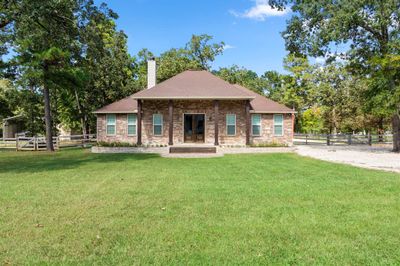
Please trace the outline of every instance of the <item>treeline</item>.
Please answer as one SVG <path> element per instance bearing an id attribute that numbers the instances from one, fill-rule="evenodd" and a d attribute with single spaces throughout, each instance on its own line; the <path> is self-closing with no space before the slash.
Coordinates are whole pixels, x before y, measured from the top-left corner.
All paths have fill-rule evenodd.
<path id="1" fill-rule="evenodd" d="M 310 1 L 270 1 L 277 9 L 289 5 L 296 11 L 283 34 L 289 55 L 284 59 L 285 74 L 274 71 L 267 71 L 261 75 L 239 66 L 224 67 L 212 72 L 230 82 L 240 84 L 297 110 L 296 131 L 314 133 L 339 133 L 362 132 L 383 133 L 391 129 L 397 135 L 400 108 L 399 3 L 380 1 L 358 1 L 352 4 L 344 0 L 337 3 L 319 2 L 318 7 Z M 12 1 L 1 1 L 0 28 L 0 119 L 10 116 L 20 114 L 24 117 L 27 129 L 33 135 L 40 134 L 55 135 L 60 124 L 69 128 L 78 129 L 83 133 L 95 132 L 96 124 L 94 110 L 145 88 L 146 84 L 146 61 L 155 55 L 145 48 L 132 57 L 128 52 L 126 35 L 116 27 L 117 14 L 104 4 L 97 6 L 90 0 L 47 1 L 16 0 Z M 215 43 L 209 35 L 193 35 L 186 45 L 180 48 L 172 48 L 156 57 L 158 66 L 157 79 L 159 83 L 187 69 L 210 69 L 215 58 L 224 52 L 224 42 Z M 332 43 L 350 43 L 348 51 L 342 54 L 331 52 Z M 307 58 L 325 57 L 326 64 L 312 64 Z M 367 10 L 371 17 L 363 15 Z"/>

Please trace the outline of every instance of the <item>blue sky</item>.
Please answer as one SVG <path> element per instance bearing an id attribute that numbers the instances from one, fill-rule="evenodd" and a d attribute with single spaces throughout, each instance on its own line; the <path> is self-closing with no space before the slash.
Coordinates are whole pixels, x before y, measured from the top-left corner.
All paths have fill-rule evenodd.
<path id="1" fill-rule="evenodd" d="M 267 70 L 283 71 L 282 62 L 286 53 L 283 40 L 280 34 L 285 28 L 286 22 L 290 17 L 290 12 L 280 12 L 270 9 L 265 0 L 200 0 L 195 1 L 179 0 L 132 0 L 126 1 L 118 0 L 96 1 L 97 5 L 104 2 L 120 15 L 117 21 L 118 28 L 123 30 L 128 36 L 128 42 L 129 52 L 133 55 L 143 48 L 147 48 L 157 55 L 173 47 L 183 47 L 193 34 L 208 34 L 213 36 L 215 41 L 225 41 L 227 48 L 223 55 L 219 56 L 213 65 L 213 69 L 236 64 L 255 71 L 259 74 L 263 74 Z"/>

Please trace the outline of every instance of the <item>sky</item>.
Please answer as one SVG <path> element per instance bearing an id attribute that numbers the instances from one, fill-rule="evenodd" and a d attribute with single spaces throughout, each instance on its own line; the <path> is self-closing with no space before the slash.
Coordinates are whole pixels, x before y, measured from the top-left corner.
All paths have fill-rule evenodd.
<path id="1" fill-rule="evenodd" d="M 95 0 L 96 5 L 104 2 L 120 16 L 117 22 L 118 29 L 122 30 L 127 34 L 129 52 L 134 55 L 143 48 L 147 48 L 157 56 L 161 53 L 171 48 L 183 47 L 189 40 L 192 34 L 208 34 L 214 37 L 213 41 L 218 42 L 222 41 L 226 44 L 224 54 L 217 57 L 212 66 L 213 69 L 230 66 L 234 64 L 250 69 L 261 75 L 268 70 L 283 72 L 283 59 L 287 53 L 281 33 L 286 28 L 286 22 L 290 17 L 290 11 L 286 10 L 281 12 L 270 8 L 265 0 L 136 0 Z"/>

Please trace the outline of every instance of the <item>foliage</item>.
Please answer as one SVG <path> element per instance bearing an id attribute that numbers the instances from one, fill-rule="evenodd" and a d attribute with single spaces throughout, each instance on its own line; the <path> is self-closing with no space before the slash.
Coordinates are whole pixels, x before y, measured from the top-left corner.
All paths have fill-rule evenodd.
<path id="1" fill-rule="evenodd" d="M 369 80 L 371 87 L 365 95 L 365 100 L 370 102 L 374 113 L 385 114 L 389 112 L 393 114 L 393 121 L 400 121 L 400 66 L 399 62 L 400 46 L 400 1 L 360 0 L 349 1 L 345 0 L 329 1 L 271 0 L 270 3 L 275 7 L 282 8 L 288 4 L 295 13 L 288 23 L 287 28 L 283 34 L 286 43 L 286 47 L 292 54 L 299 55 L 319 56 L 328 57 L 329 60 L 333 60 L 340 56 L 344 57 L 349 63 L 348 69 L 353 73 Z M 349 48 L 340 55 L 332 51 L 339 45 L 345 45 Z M 394 150 L 400 151 L 400 128 L 395 133 L 399 140 L 394 142 Z M 388 99 L 384 104 L 380 104 L 384 98 Z"/>
<path id="2" fill-rule="evenodd" d="M 305 111 L 304 112 L 302 116 L 302 123 L 301 121 L 302 127 L 302 132 L 309 133 L 320 133 L 325 131 L 323 122 L 324 124 L 323 112 L 320 107 L 315 106 L 310 108 Z"/>
<path id="3" fill-rule="evenodd" d="M 256 74 L 258 73 L 255 72 L 236 65 L 232 65 L 234 66 L 221 68 L 213 73 L 232 84 L 238 84 L 242 86 L 252 90 L 260 94 L 264 94 L 266 87 L 265 81 Z"/>
<path id="4" fill-rule="evenodd" d="M 270 148 L 277 147 L 288 147 L 288 145 L 286 144 L 274 141 L 270 141 L 272 142 L 256 143 L 252 144 L 249 146 L 254 148 L 259 147 L 272 147 Z"/>

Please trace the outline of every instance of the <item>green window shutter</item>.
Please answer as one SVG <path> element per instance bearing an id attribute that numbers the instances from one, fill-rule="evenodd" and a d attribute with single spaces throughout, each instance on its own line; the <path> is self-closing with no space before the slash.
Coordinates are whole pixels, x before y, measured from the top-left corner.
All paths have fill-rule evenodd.
<path id="1" fill-rule="evenodd" d="M 161 114 L 154 114 L 153 117 L 153 129 L 154 135 L 162 135 L 163 122 L 163 118 Z"/>
<path id="2" fill-rule="evenodd" d="M 226 116 L 227 134 L 227 135 L 232 136 L 236 134 L 236 115 L 232 114 L 227 114 Z"/>
<path id="3" fill-rule="evenodd" d="M 106 130 L 106 134 L 109 135 L 115 135 L 116 133 L 116 115 L 114 114 L 108 114 L 106 117 L 106 123 L 107 121 Z"/>
<path id="4" fill-rule="evenodd" d="M 128 114 L 127 121 L 128 119 L 128 135 L 136 135 L 137 125 L 137 115 L 135 114 Z"/>
<path id="5" fill-rule="evenodd" d="M 283 115 L 281 114 L 275 114 L 273 118 L 274 118 L 274 135 L 277 136 L 283 136 Z"/>
<path id="6" fill-rule="evenodd" d="M 252 122 L 252 135 L 256 136 L 260 136 L 261 134 L 261 115 L 259 114 L 253 114 L 251 118 Z"/>

